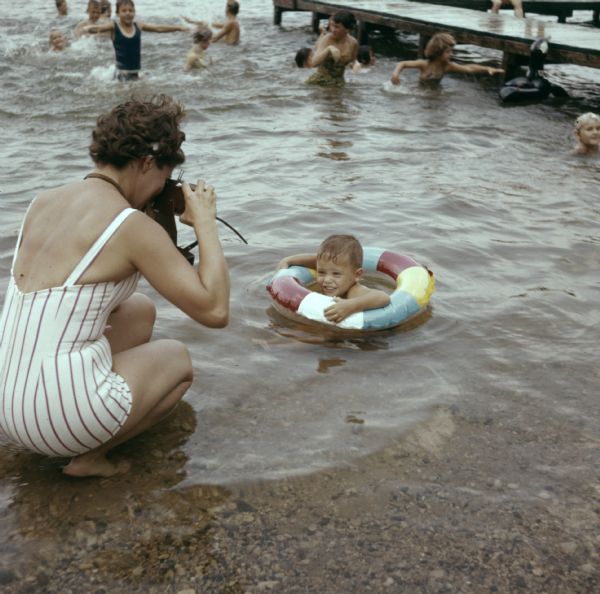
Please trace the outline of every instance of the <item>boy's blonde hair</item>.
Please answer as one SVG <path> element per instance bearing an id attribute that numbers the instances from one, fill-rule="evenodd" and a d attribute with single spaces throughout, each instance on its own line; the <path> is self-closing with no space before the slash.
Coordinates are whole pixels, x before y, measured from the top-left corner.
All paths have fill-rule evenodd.
<path id="1" fill-rule="evenodd" d="M 438 57 L 448 48 L 454 47 L 456 44 L 454 37 L 448 33 L 437 33 L 430 39 L 425 48 L 424 54 L 426 58 L 430 60 Z"/>
<path id="2" fill-rule="evenodd" d="M 592 112 L 588 112 L 579 116 L 575 121 L 575 131 L 579 131 L 580 128 L 585 124 L 591 122 L 600 122 L 600 116 Z"/>
<path id="3" fill-rule="evenodd" d="M 322 242 L 317 253 L 317 260 L 323 259 L 335 262 L 339 262 L 339 260 L 345 260 L 355 269 L 362 267 L 363 259 L 363 250 L 359 241 L 353 235 L 331 235 Z"/>

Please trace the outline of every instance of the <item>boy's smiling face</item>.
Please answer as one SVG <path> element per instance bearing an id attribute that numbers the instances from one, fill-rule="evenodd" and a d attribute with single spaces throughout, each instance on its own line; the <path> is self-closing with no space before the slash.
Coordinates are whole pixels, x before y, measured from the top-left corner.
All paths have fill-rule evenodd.
<path id="1" fill-rule="evenodd" d="M 340 257 L 334 261 L 329 259 L 321 258 L 317 260 L 317 281 L 324 295 L 345 298 L 348 292 L 360 279 L 362 270 L 353 268 L 346 258 Z"/>

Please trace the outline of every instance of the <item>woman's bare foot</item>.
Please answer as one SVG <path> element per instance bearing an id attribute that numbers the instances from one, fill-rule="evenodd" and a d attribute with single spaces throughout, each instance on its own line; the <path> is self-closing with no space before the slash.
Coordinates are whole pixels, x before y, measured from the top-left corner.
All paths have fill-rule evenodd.
<path id="1" fill-rule="evenodd" d="M 75 477 L 91 477 L 95 476 L 102 477 L 109 477 L 118 474 L 124 474 L 129 470 L 131 465 L 128 461 L 123 460 L 116 463 L 111 462 L 103 455 L 89 452 L 73 458 L 63 469 L 64 474 Z"/>

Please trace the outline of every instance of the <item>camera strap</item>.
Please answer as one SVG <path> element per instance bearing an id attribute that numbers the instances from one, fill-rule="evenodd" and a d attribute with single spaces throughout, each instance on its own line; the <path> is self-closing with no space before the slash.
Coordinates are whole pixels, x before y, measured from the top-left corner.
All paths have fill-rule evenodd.
<path id="1" fill-rule="evenodd" d="M 83 179 L 95 178 L 100 179 L 114 186 L 124 198 L 126 198 L 123 190 L 119 184 L 115 180 L 110 177 L 100 173 L 93 172 L 86 175 Z"/>

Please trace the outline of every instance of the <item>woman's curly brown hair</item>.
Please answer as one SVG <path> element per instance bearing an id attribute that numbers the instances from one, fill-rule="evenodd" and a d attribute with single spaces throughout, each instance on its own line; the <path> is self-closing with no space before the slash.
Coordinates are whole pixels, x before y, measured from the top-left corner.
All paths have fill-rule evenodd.
<path id="1" fill-rule="evenodd" d="M 119 169 L 124 168 L 130 162 L 149 155 L 154 157 L 159 168 L 166 166 L 174 167 L 184 162 L 185 156 L 181 148 L 186 135 L 178 128 L 185 114 L 183 106 L 168 96 L 161 95 L 149 100 L 132 99 L 115 107 L 109 112 L 98 116 L 96 127 L 92 133 L 92 140 L 89 150 L 92 160 L 97 164 L 111 165 Z"/>

